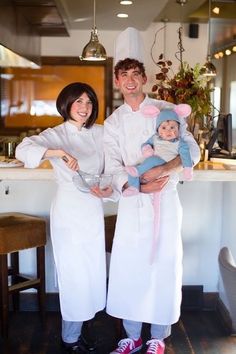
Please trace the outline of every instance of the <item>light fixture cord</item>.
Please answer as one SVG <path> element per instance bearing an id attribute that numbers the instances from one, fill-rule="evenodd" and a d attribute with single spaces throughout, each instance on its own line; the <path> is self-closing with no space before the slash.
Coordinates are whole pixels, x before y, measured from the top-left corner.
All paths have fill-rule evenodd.
<path id="1" fill-rule="evenodd" d="M 180 62 L 180 69 L 183 70 L 183 53 L 185 50 L 183 46 L 182 37 L 183 28 L 181 25 L 178 30 L 179 41 L 177 45 L 178 50 L 175 54 L 175 56 Z M 179 54 L 179 58 L 178 56 Z"/>
<path id="2" fill-rule="evenodd" d="M 157 34 L 164 29 L 165 29 L 166 25 L 166 24 L 163 26 L 155 32 L 154 38 L 151 48 L 150 53 L 152 61 L 156 64 L 157 64 L 157 63 L 154 57 L 153 52 L 155 46 L 157 41 Z"/>
<path id="3" fill-rule="evenodd" d="M 208 5 L 209 3 L 208 10 L 208 51 L 207 56 L 210 56 L 211 54 L 210 48 L 211 32 L 211 0 L 209 0 Z"/>
<path id="4" fill-rule="evenodd" d="M 164 30 L 164 49 L 163 47 L 164 50 L 163 51 L 164 59 L 166 59 L 166 27 L 167 27 L 165 23 Z"/>
<path id="5" fill-rule="evenodd" d="M 96 0 L 94 0 L 94 25 L 93 26 L 95 31 L 96 27 Z"/>
<path id="6" fill-rule="evenodd" d="M 188 1 L 178 1 L 176 0 L 176 2 L 180 4 L 180 26 L 178 30 L 178 33 L 179 41 L 177 45 L 178 50 L 175 54 L 175 56 L 180 62 L 180 66 L 181 72 L 183 69 L 183 53 L 185 50 L 183 46 L 183 41 L 182 37 L 183 31 L 183 8 L 184 4 Z"/>

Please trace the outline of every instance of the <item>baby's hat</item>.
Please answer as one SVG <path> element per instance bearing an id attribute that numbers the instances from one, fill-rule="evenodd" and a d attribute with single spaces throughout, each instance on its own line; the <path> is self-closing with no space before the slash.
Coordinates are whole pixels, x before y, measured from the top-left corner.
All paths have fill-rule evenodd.
<path id="1" fill-rule="evenodd" d="M 161 111 L 160 112 L 158 116 L 157 115 L 156 128 L 158 129 L 161 123 L 165 122 L 163 121 L 171 120 L 181 123 L 180 117 L 181 118 L 186 118 L 191 112 L 191 106 L 187 104 L 181 104 L 177 105 L 173 105 L 175 106 L 171 109 L 164 109 Z"/>
<path id="2" fill-rule="evenodd" d="M 168 120 L 172 120 L 177 122 L 180 123 L 179 117 L 177 113 L 173 110 L 167 109 L 165 109 L 161 111 L 157 118 L 156 123 L 156 128 L 158 129 L 161 123 Z"/>

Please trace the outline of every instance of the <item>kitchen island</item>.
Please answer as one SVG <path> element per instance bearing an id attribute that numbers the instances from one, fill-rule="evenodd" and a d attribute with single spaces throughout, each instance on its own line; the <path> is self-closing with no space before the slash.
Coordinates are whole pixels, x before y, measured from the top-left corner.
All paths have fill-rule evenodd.
<path id="1" fill-rule="evenodd" d="M 232 165 L 220 163 L 214 163 L 210 161 L 205 162 L 200 162 L 194 169 L 193 177 L 193 181 L 199 181 L 204 182 L 209 181 L 214 182 L 232 181 L 236 181 L 236 165 Z M 2 168 L 0 166 L 0 180 L 12 180 L 49 181 L 53 181 L 54 179 L 53 169 L 52 168 L 49 161 L 45 161 L 37 168 L 33 169 L 21 167 L 9 168 L 6 167 Z"/>
<path id="2" fill-rule="evenodd" d="M 183 219 L 182 232 L 184 252 L 184 266 L 183 285 L 203 285 L 204 293 L 219 293 L 224 299 L 224 293 L 219 283 L 218 255 L 221 247 L 228 246 L 236 259 L 236 252 L 235 234 L 236 224 L 235 210 L 236 190 L 236 166 L 219 163 L 207 162 L 201 162 L 194 168 L 193 181 L 178 184 L 179 195 L 183 208 Z M 50 205 L 56 190 L 56 184 L 54 178 L 53 171 L 49 162 L 45 161 L 37 169 L 30 169 L 22 167 L 8 168 L 0 168 L 0 212 L 21 212 L 33 215 L 38 215 L 46 218 L 48 226 L 47 236 L 48 240 L 46 248 L 46 284 L 47 292 L 58 292 L 56 281 L 50 235 L 49 219 Z M 34 274 L 35 270 L 34 256 L 30 250 L 26 250 L 21 257 L 20 266 L 23 272 L 30 275 Z M 117 203 L 105 202 L 104 207 L 105 215 L 117 214 Z"/>

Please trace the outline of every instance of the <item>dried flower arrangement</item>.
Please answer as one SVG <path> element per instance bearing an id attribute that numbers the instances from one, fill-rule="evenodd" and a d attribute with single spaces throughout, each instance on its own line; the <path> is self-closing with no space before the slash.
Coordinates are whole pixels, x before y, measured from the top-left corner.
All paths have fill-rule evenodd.
<path id="1" fill-rule="evenodd" d="M 186 62 L 181 63 L 179 71 L 175 74 L 173 74 L 172 65 L 172 61 L 163 59 L 163 54 L 161 54 L 157 63 L 155 64 L 160 68 L 160 72 L 156 74 L 156 82 L 152 88 L 152 92 L 155 93 L 158 99 L 166 100 L 176 104 L 183 103 L 188 103 L 192 108 L 193 113 L 189 122 L 189 129 L 193 134 L 195 129 L 207 131 L 212 130 L 212 107 L 210 94 L 214 90 L 208 86 L 209 78 L 203 75 L 203 68 L 200 64 L 196 64 L 193 68 Z"/>

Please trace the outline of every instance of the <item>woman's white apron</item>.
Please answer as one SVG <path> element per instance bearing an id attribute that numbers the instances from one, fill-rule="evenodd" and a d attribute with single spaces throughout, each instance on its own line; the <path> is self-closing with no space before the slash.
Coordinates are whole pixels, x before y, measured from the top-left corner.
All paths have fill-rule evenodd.
<path id="1" fill-rule="evenodd" d="M 104 251 L 105 247 L 104 240 L 104 226 L 101 220 L 103 220 L 103 210 L 101 200 L 91 195 L 80 192 L 75 188 L 71 184 L 59 187 L 51 208 L 51 236 L 58 281 L 61 311 L 63 319 L 69 321 L 83 321 L 94 317 L 94 315 L 105 307 L 106 289 L 105 254 Z"/>

